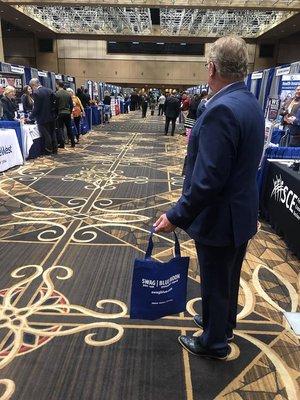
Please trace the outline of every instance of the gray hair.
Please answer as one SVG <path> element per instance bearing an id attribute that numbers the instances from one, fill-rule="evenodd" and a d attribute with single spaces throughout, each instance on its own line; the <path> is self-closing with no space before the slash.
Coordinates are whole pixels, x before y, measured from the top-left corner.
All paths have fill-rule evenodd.
<path id="1" fill-rule="evenodd" d="M 244 79 L 247 74 L 248 70 L 248 52 L 246 42 L 241 38 L 237 36 L 227 36 L 220 38 L 215 42 L 212 45 L 209 52 L 209 61 L 212 61 L 215 65 L 217 73 L 223 78 L 234 81 Z"/>
<path id="2" fill-rule="evenodd" d="M 40 82 L 38 78 L 32 78 L 29 83 L 30 86 L 39 86 L 40 84 Z"/>
<path id="3" fill-rule="evenodd" d="M 71 88 L 67 88 L 66 91 L 73 95 L 74 95 L 74 90 Z"/>

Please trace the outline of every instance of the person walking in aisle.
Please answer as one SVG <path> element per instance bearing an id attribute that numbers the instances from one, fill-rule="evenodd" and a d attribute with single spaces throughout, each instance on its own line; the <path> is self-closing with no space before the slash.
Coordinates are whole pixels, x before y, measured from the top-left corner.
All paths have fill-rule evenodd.
<path id="1" fill-rule="evenodd" d="M 155 111 L 156 103 L 156 98 L 153 93 L 152 91 L 149 96 L 149 100 L 151 113 L 151 116 L 153 116 Z"/>
<path id="2" fill-rule="evenodd" d="M 62 149 L 64 146 L 64 127 L 66 127 L 67 133 L 68 138 L 71 143 L 71 147 L 75 149 L 75 141 L 74 136 L 72 130 L 72 124 L 71 117 L 73 109 L 73 103 L 71 95 L 65 90 L 64 82 L 59 82 L 58 85 L 59 88 L 55 95 L 56 96 L 56 100 L 58 119 L 57 118 L 59 133 L 59 144 Z"/>
<path id="3" fill-rule="evenodd" d="M 57 140 L 55 130 L 56 106 L 56 98 L 54 92 L 50 89 L 42 86 L 37 78 L 33 78 L 29 83 L 33 91 L 33 96 L 34 104 L 32 112 L 30 116 L 30 120 L 36 120 L 40 134 L 44 140 L 44 150 L 46 155 L 55 154 L 57 153 Z"/>
<path id="4" fill-rule="evenodd" d="M 206 90 L 203 90 L 200 95 L 200 102 L 199 102 L 196 114 L 197 118 L 199 118 L 205 110 L 206 102 L 207 102 L 209 98 L 208 93 Z"/>
<path id="5" fill-rule="evenodd" d="M 176 123 L 176 119 L 178 118 L 180 111 L 180 102 L 178 98 L 176 96 L 176 91 L 174 90 L 170 96 L 166 99 L 165 106 L 165 114 L 166 118 L 165 127 L 165 135 L 168 135 L 169 126 L 171 121 L 172 125 L 171 136 L 174 136 Z"/>
<path id="6" fill-rule="evenodd" d="M 163 93 L 162 93 L 159 98 L 158 101 L 158 116 L 164 115 L 164 109 L 166 98 Z"/>
<path id="7" fill-rule="evenodd" d="M 185 93 L 183 93 L 181 103 L 182 121 L 184 123 L 187 116 L 189 112 L 190 102 L 190 96 Z"/>
<path id="8" fill-rule="evenodd" d="M 86 87 L 83 91 L 82 96 L 82 98 L 81 98 L 78 96 L 80 99 L 84 108 L 89 107 L 91 104 L 91 97 L 87 88 Z"/>
<path id="9" fill-rule="evenodd" d="M 149 98 L 145 92 L 142 96 L 141 94 L 141 100 L 142 114 L 142 118 L 146 118 L 147 110 L 148 108 Z"/>
<path id="10" fill-rule="evenodd" d="M 79 143 L 80 131 L 80 124 L 82 116 L 84 116 L 84 109 L 82 104 L 81 101 L 78 96 L 76 96 L 72 88 L 67 88 L 67 91 L 71 97 L 73 102 L 73 106 L 72 115 L 76 129 L 77 135 L 76 134 L 77 143 Z"/>
<path id="11" fill-rule="evenodd" d="M 138 99 L 138 95 L 135 90 L 131 93 L 130 100 L 130 106 L 131 111 L 135 111 L 137 109 Z"/>
<path id="12" fill-rule="evenodd" d="M 129 94 L 126 94 L 124 100 L 124 113 L 127 114 L 129 113 L 130 103 L 130 99 L 128 95 Z"/>
<path id="13" fill-rule="evenodd" d="M 260 105 L 254 95 L 248 91 L 243 79 L 247 74 L 248 55 L 247 46 L 243 39 L 233 36 L 219 38 L 211 47 L 207 59 L 209 85 L 215 95 L 206 104 L 206 109 L 196 123 L 191 134 L 188 149 L 187 170 L 182 194 L 176 205 L 160 217 L 154 225 L 157 232 L 171 232 L 177 227 L 184 229 L 195 242 L 200 268 L 202 300 L 202 314 L 194 317 L 195 324 L 203 329 L 202 335 L 198 337 L 181 335 L 178 339 L 181 345 L 194 355 L 224 360 L 230 355 L 229 342 L 234 339 L 233 330 L 236 326 L 238 295 L 241 268 L 246 251 L 248 240 L 257 232 L 258 204 L 257 172 L 264 145 L 264 115 Z"/>
<path id="14" fill-rule="evenodd" d="M 107 90 L 104 94 L 104 98 L 103 102 L 104 106 L 104 123 L 109 123 L 109 119 L 111 114 L 111 97 L 108 91 Z"/>

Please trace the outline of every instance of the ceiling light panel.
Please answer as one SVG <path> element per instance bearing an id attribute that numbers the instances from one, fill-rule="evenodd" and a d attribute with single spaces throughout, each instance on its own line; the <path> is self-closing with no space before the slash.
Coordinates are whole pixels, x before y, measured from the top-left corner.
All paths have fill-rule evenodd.
<path id="1" fill-rule="evenodd" d="M 160 13 L 161 23 L 161 34 L 169 36 L 183 35 L 192 36 L 217 37 L 231 34 L 235 34 L 247 38 L 255 38 L 295 14 L 293 12 L 285 11 L 268 11 L 246 10 L 208 10 L 186 9 L 171 9 L 163 8 Z"/>
<path id="2" fill-rule="evenodd" d="M 99 34 L 131 34 L 146 35 L 151 33 L 152 27 L 150 9 L 146 8 L 120 7 L 61 6 L 14 6 L 19 11 L 20 11 L 58 33 L 65 33 L 69 34 L 74 33 Z"/>
<path id="3" fill-rule="evenodd" d="M 155 34 L 152 25 L 150 8 L 131 7 L 83 6 L 32 6 L 20 5 L 14 7 L 55 32 L 69 34 L 75 33 L 82 34 L 98 34 L 107 35 L 111 34 L 140 35 L 156 34 L 166 36 L 190 36 L 217 37 L 229 34 L 235 34 L 247 38 L 255 38 L 294 15 L 293 11 L 225 9 L 200 9 L 178 8 L 160 8 L 160 32 L 156 27 Z"/>

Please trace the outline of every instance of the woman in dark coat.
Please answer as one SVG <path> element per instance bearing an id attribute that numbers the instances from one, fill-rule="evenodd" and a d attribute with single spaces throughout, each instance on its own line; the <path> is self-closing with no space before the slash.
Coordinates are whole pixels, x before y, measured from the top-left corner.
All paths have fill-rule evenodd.
<path id="1" fill-rule="evenodd" d="M 1 99 L 1 101 L 3 109 L 3 114 L 2 119 L 4 120 L 11 121 L 15 120 L 15 112 L 17 111 L 17 107 L 15 101 L 15 96 L 16 92 L 15 88 L 11 86 L 7 86 L 4 91 L 3 96 Z"/>

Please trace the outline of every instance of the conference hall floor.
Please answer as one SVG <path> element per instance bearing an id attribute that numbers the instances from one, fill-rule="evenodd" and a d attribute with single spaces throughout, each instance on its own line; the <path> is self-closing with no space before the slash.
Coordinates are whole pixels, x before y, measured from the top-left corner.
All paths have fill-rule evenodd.
<path id="1" fill-rule="evenodd" d="M 239 301 L 239 320 L 230 358 L 225 363 L 196 358 L 183 350 L 176 341 L 179 334 L 200 334 L 191 318 L 200 308 L 199 274 L 192 241 L 181 231 L 180 236 L 183 253 L 191 257 L 189 278 L 187 312 L 152 322 L 129 319 L 130 287 L 135 257 L 143 257 L 151 225 L 179 196 L 182 184 L 181 170 L 185 151 L 185 140 L 182 136 L 168 137 L 163 136 L 163 119 L 156 116 L 142 120 L 137 112 L 117 117 L 107 126 L 102 126 L 85 136 L 75 151 L 68 149 L 55 156 L 33 160 L 0 176 L 0 283 L 0 399 L 35 400 L 207 400 L 215 399 L 238 400 L 299 399 L 300 367 L 299 342 L 284 320 L 282 311 L 298 310 L 299 276 L 299 262 L 267 225 L 262 224 L 258 233 L 249 245 L 243 268 Z M 173 240 L 172 235 L 160 235 L 155 240 L 154 255 L 157 260 L 166 260 L 171 257 Z"/>

